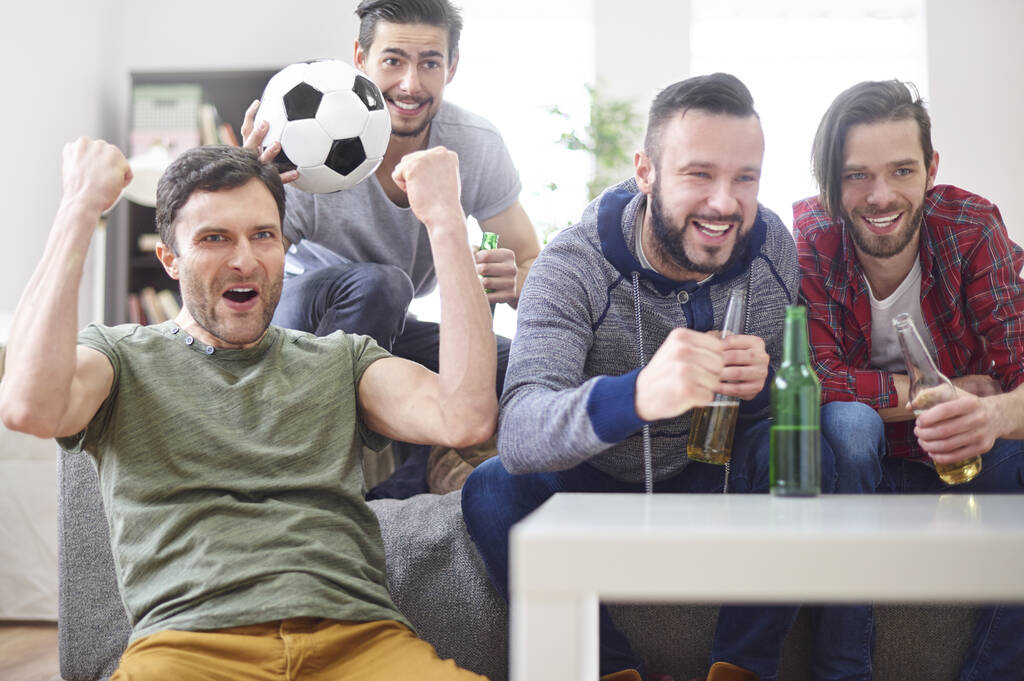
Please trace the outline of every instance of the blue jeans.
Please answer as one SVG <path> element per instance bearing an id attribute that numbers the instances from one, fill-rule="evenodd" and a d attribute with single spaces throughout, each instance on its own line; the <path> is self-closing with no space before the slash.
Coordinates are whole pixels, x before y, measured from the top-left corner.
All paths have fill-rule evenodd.
<path id="1" fill-rule="evenodd" d="M 837 492 L 924 493 L 1019 493 L 1024 490 L 1024 440 L 997 440 L 992 449 L 983 455 L 982 472 L 970 482 L 952 486 L 944 483 L 930 466 L 919 462 L 885 456 L 884 423 L 873 408 L 859 402 L 831 402 L 822 407 L 821 418 L 823 435 L 830 443 L 836 459 Z M 1024 607 L 996 605 L 981 608 L 970 648 L 960 674 L 960 681 L 1003 680 L 1024 680 Z M 866 616 L 871 617 L 870 607 Z"/>
<path id="2" fill-rule="evenodd" d="M 493 584 L 507 602 L 508 596 L 508 535 L 510 528 L 554 494 L 560 492 L 643 492 L 643 484 L 618 481 L 586 463 L 565 471 L 510 475 L 497 457 L 483 463 L 468 477 L 462 492 L 462 509 L 467 528 L 483 559 Z M 782 643 L 797 613 L 797 606 L 755 606 L 731 605 L 720 609 L 711 655 L 711 662 L 727 661 L 752 671 L 765 681 L 776 678 Z M 766 492 L 769 485 L 769 420 L 738 423 L 734 443 L 728 491 L 742 493 Z M 626 638 L 613 622 L 606 607 L 600 606 L 600 674 L 605 675 L 625 669 L 641 669 L 641 664 Z M 678 475 L 654 484 L 655 493 L 721 493 L 724 481 L 724 467 L 691 461 Z M 834 480 L 832 453 L 823 440 L 822 445 L 823 480 Z M 680 442 L 680 456 L 684 456 L 685 443 Z"/>
<path id="3" fill-rule="evenodd" d="M 414 361 L 436 372 L 439 368 L 439 324 L 422 321 L 406 314 L 415 294 L 412 281 L 404 271 L 392 265 L 372 263 L 353 263 L 320 246 L 302 241 L 288 254 L 286 272 L 302 272 L 285 278 L 281 298 L 272 320 L 275 325 L 324 336 L 339 330 L 370 336 L 382 347 L 396 356 Z M 501 395 L 511 340 L 497 336 L 497 395 Z"/>

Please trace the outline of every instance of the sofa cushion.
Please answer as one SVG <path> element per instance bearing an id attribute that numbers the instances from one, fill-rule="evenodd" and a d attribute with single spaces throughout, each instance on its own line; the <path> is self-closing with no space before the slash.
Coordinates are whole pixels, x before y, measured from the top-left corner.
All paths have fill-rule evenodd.
<path id="1" fill-rule="evenodd" d="M 389 590 L 396 605 L 410 621 L 420 636 L 434 645 L 441 657 L 452 658 L 461 666 L 497 680 L 507 677 L 507 610 L 504 602 L 491 585 L 482 563 L 465 529 L 461 513 L 461 491 L 455 491 L 445 495 L 419 495 L 406 500 L 377 500 L 370 503 L 380 521 L 385 543 Z"/>

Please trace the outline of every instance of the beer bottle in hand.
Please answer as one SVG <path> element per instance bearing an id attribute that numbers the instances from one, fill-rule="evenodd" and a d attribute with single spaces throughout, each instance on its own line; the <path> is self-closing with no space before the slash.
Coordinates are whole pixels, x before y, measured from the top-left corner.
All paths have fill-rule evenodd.
<path id="1" fill-rule="evenodd" d="M 770 466 L 771 492 L 776 495 L 791 496 L 814 496 L 820 494 L 820 402 L 821 390 L 819 381 L 810 363 L 807 328 L 806 307 L 799 305 L 786 307 L 782 361 L 771 386 L 772 422 L 770 436 Z"/>
<path id="2" fill-rule="evenodd" d="M 905 367 L 910 381 L 909 392 L 910 406 L 915 416 L 919 415 L 928 408 L 953 399 L 956 395 L 956 390 L 949 379 L 939 371 L 934 360 L 925 345 L 909 313 L 901 313 L 894 318 L 892 322 L 897 334 L 904 357 Z M 935 469 L 941 480 L 951 485 L 967 482 L 975 477 L 981 470 L 982 462 L 980 456 L 974 456 L 952 464 L 935 464 Z"/>
<path id="3" fill-rule="evenodd" d="M 715 393 L 712 404 L 694 409 L 692 414 L 687 453 L 689 459 L 707 463 L 723 465 L 731 460 L 731 450 L 740 403 L 738 398 Z M 723 339 L 732 334 L 740 334 L 744 332 L 746 313 L 746 285 L 741 285 L 731 290 L 724 318 L 722 332 Z"/>
<path id="4" fill-rule="evenodd" d="M 495 233 L 483 231 L 482 234 L 481 244 L 480 245 L 479 250 L 492 250 L 498 248 L 498 243 L 499 235 Z M 484 288 L 485 293 L 492 293 L 493 289 Z M 493 313 L 493 305 L 492 303 L 491 308 Z"/>

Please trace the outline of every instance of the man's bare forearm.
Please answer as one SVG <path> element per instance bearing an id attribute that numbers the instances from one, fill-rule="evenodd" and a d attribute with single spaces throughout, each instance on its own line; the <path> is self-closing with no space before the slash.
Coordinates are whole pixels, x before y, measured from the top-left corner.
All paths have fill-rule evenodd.
<path id="1" fill-rule="evenodd" d="M 998 437 L 1006 439 L 1024 439 L 1024 383 L 1008 393 L 983 397 L 982 399 L 996 404 L 996 412 L 1000 417 L 998 432 Z"/>
<path id="2" fill-rule="evenodd" d="M 51 428 L 56 428 L 67 408 L 71 383 L 75 375 L 78 322 L 78 303 L 84 263 L 99 213 L 74 202 L 63 202 L 58 211 L 42 257 L 19 302 L 11 328 L 3 383 L 0 387 L 0 412 L 7 427 L 43 436 L 52 435 Z"/>
<path id="3" fill-rule="evenodd" d="M 84 424 L 109 387 L 112 374 L 109 365 L 91 361 L 86 369 L 78 363 L 77 336 L 78 326 L 77 309 L 82 273 L 91 238 L 101 214 L 113 204 L 132 176 L 127 161 L 117 148 L 105 142 L 83 137 L 63 147 L 63 196 L 41 259 L 20 300 L 11 329 L 5 375 L 0 387 L 0 417 L 9 428 L 45 437 L 72 432 Z"/>
<path id="4" fill-rule="evenodd" d="M 441 300 L 441 316 L 439 361 L 441 413 L 451 429 L 466 428 L 473 432 L 467 436 L 470 441 L 484 440 L 492 433 L 496 423 L 497 403 L 495 391 L 496 349 L 490 312 L 478 279 L 472 254 L 467 245 L 465 225 L 457 216 L 451 216 L 449 224 L 433 226 L 429 232 Z M 470 424 L 465 422 L 471 415 L 475 416 Z"/>

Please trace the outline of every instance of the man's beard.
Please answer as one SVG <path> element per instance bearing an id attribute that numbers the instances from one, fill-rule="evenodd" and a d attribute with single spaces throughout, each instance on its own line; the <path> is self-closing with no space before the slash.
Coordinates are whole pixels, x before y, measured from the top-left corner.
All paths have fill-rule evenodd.
<path id="1" fill-rule="evenodd" d="M 922 224 L 925 205 L 923 201 L 911 218 L 902 232 L 882 236 L 874 234 L 854 220 L 850 213 L 844 210 L 843 218 L 853 241 L 858 248 L 869 256 L 877 258 L 890 258 L 902 252 L 918 233 Z M 877 214 L 893 213 L 897 210 L 888 210 L 877 211 Z"/>
<path id="2" fill-rule="evenodd" d="M 251 344 L 262 338 L 270 324 L 281 294 L 281 282 L 271 282 L 260 288 L 263 305 L 262 316 L 257 326 L 247 333 L 244 328 L 234 331 L 228 324 L 224 324 L 218 317 L 215 310 L 216 300 L 212 305 L 199 286 L 191 277 L 181 276 L 181 292 L 184 305 L 194 322 L 211 335 L 230 346 L 242 346 Z"/>
<path id="3" fill-rule="evenodd" d="M 726 271 L 744 257 L 749 248 L 753 230 L 749 229 L 745 232 L 739 231 L 743 216 L 736 214 L 730 216 L 688 215 L 681 225 L 666 217 L 661 203 L 659 182 L 655 179 L 649 204 L 652 230 L 655 238 L 655 248 L 666 258 L 687 271 L 711 275 Z M 738 231 L 729 257 L 720 265 L 695 262 L 686 251 L 683 236 L 691 221 L 696 220 L 734 222 Z"/>

